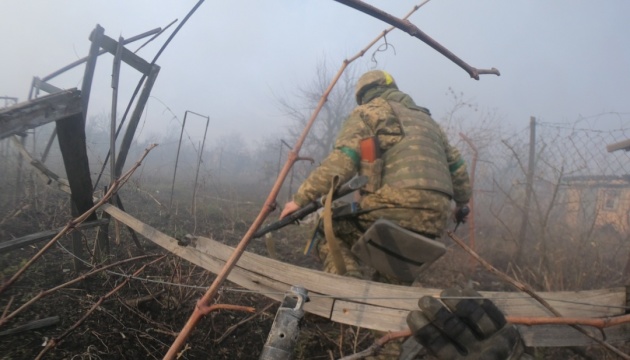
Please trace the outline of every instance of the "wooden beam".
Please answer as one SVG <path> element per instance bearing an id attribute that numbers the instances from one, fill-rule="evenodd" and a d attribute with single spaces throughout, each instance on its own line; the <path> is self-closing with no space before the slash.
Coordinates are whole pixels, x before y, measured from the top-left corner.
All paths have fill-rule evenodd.
<path id="1" fill-rule="evenodd" d="M 623 141 L 616 143 L 611 144 L 607 146 L 607 151 L 609 152 L 613 152 L 619 150 L 621 150 L 630 151 L 630 139 L 628 139 Z"/>
<path id="2" fill-rule="evenodd" d="M 132 52 L 126 48 L 123 47 L 122 54 L 122 61 L 129 65 L 143 74 L 148 76 L 152 69 L 152 65 L 148 62 Z M 118 46 L 118 42 L 115 40 L 103 34 L 98 41 L 98 45 L 113 55 L 116 55 Z M 90 40 L 94 41 L 91 36 Z"/>
<path id="3" fill-rule="evenodd" d="M 57 324 L 60 320 L 58 316 L 54 316 L 52 317 L 48 317 L 43 319 L 35 320 L 23 325 L 21 325 L 15 328 L 0 332 L 0 337 L 17 334 L 23 332 L 41 328 L 51 326 Z"/>
<path id="4" fill-rule="evenodd" d="M 92 84 L 97 60 L 98 58 L 100 49 L 99 44 L 100 39 L 104 36 L 104 29 L 98 23 L 95 28 L 91 33 L 89 38 L 92 42 L 90 48 L 89 53 L 87 57 L 81 89 L 83 93 L 82 100 L 84 123 L 86 121 Z"/>
<path id="5" fill-rule="evenodd" d="M 75 88 L 57 93 L 45 96 L 19 104 L 9 108 L 0 110 L 0 139 L 17 134 L 21 134 L 30 129 L 82 113 L 81 98 L 81 92 Z"/>
<path id="6" fill-rule="evenodd" d="M 304 305 L 306 311 L 338 322 L 385 331 L 396 331 L 406 327 L 404 317 L 408 311 L 416 308 L 418 299 L 425 295 L 437 295 L 442 290 L 392 285 L 360 280 L 308 269 L 284 263 L 246 252 L 230 273 L 228 280 L 279 301 L 291 285 L 302 285 L 308 290 L 311 301 Z M 210 239 L 199 237 L 189 246 L 180 246 L 177 241 L 115 207 L 107 204 L 101 208 L 116 219 L 129 226 L 148 239 L 176 255 L 215 273 L 221 270 L 233 249 Z M 626 301 L 625 287 L 599 290 L 571 292 L 540 292 L 539 295 L 546 299 L 565 316 L 604 317 L 623 314 Z M 528 346 L 585 346 L 593 342 L 580 334 L 563 331 L 569 327 L 553 326 L 518 326 Z M 549 316 L 548 312 L 526 294 L 506 292 L 480 292 L 485 296 L 492 299 L 507 315 Z M 630 326 L 625 326 L 607 328 L 604 334 L 614 341 L 628 341 L 630 337 Z M 566 302 L 568 298 L 576 301 Z"/>
<path id="7" fill-rule="evenodd" d="M 118 178 L 122 173 L 130 147 L 143 112 L 155 82 L 160 70 L 159 65 L 153 65 L 142 90 L 130 119 L 125 133 L 122 140 L 115 166 L 115 174 Z M 114 148 L 109 150 L 114 152 Z"/>
<path id="8" fill-rule="evenodd" d="M 32 234 L 15 239 L 7 241 L 0 242 L 0 255 L 16 249 L 20 248 L 43 241 L 51 239 L 59 233 L 64 228 L 62 227 L 57 229 L 44 231 Z M 108 224 L 109 219 L 100 219 L 95 221 L 85 222 L 77 226 L 76 229 L 80 230 Z"/>
<path id="9" fill-rule="evenodd" d="M 24 146 L 21 142 L 17 136 L 11 137 L 11 142 L 22 156 L 36 169 L 38 170 L 37 174 L 46 184 L 59 189 L 69 194 L 71 193 L 68 180 L 61 178 L 56 174 L 46 167 L 43 163 L 38 160 L 33 158 L 31 154 L 26 150 Z"/>
<path id="10" fill-rule="evenodd" d="M 34 77 L 33 81 L 33 85 L 36 89 L 41 90 L 49 94 L 51 94 L 63 91 L 63 89 L 59 88 L 48 83 L 42 80 L 38 77 Z"/>
<path id="11" fill-rule="evenodd" d="M 59 145 L 62 154 L 67 176 L 71 190 L 71 197 L 77 208 L 78 214 L 72 214 L 77 216 L 89 210 L 94 204 L 92 196 L 92 184 L 86 147 L 86 138 L 82 112 L 56 122 Z M 96 220 L 95 214 L 88 219 Z"/>

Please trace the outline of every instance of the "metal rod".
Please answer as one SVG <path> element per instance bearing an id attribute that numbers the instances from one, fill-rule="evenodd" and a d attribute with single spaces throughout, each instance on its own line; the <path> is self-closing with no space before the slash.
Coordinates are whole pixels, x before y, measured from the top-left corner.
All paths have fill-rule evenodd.
<path id="1" fill-rule="evenodd" d="M 181 129 L 180 134 L 177 151 L 176 155 L 176 159 L 174 169 L 171 191 L 169 205 L 169 213 L 171 212 L 173 201 L 174 186 L 175 182 L 178 165 L 179 156 L 180 152 L 182 139 L 185 125 L 188 112 L 185 112 L 185 115 L 183 120 Z"/>
<path id="2" fill-rule="evenodd" d="M 191 112 L 192 113 L 202 117 L 206 118 L 206 125 L 204 135 L 199 154 L 194 185 L 193 189 L 192 206 L 192 212 L 195 219 L 195 225 L 196 223 L 196 194 L 198 182 L 198 177 L 202 160 L 203 151 L 205 146 L 206 137 L 209 124 L 209 116 L 205 116 Z"/>

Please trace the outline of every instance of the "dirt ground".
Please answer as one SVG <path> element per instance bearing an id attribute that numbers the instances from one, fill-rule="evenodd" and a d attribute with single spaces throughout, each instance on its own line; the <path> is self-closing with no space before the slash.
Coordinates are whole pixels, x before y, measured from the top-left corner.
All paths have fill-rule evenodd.
<path id="1" fill-rule="evenodd" d="M 51 340 L 60 339 L 59 343 L 43 357 L 49 359 L 161 359 L 193 311 L 196 302 L 214 279 L 214 275 L 179 258 L 168 254 L 148 240 L 140 238 L 142 251 L 134 244 L 125 228 L 119 228 L 120 242 L 112 241 L 112 263 L 143 254 L 167 256 L 158 262 L 148 266 L 138 276 L 146 281 L 125 277 L 157 258 L 153 257 L 122 264 L 51 293 L 35 302 L 0 328 L 0 359 L 35 359 Z M 262 295 L 243 290 L 227 282 L 215 302 L 254 307 L 254 314 L 232 311 L 219 311 L 211 313 L 200 321 L 178 358 L 185 359 L 258 359 L 278 308 L 278 303 Z M 260 206 L 242 206 L 237 211 L 226 206 L 205 209 L 194 223 L 189 214 L 167 216 L 162 207 L 151 204 L 151 199 L 127 192 L 122 199 L 141 199 L 125 204 L 129 212 L 143 221 L 175 237 L 180 237 L 190 228 L 196 228 L 196 234 L 210 236 L 231 245 L 235 244 L 245 232 Z M 0 311 L 9 314 L 41 292 L 77 278 L 88 271 L 85 267 L 81 272 L 74 269 L 74 259 L 66 250 L 71 248 L 71 239 L 67 236 L 35 262 L 9 290 L 0 296 Z M 334 323 L 317 316 L 307 314 L 304 319 L 294 359 L 336 359 L 366 349 L 374 340 L 371 331 Z M 43 202 L 23 204 L 16 209 L 4 209 L 1 216 L 0 239 L 5 240 L 62 226 L 68 221 L 68 203 L 63 194 Z M 472 281 L 481 287 L 505 290 L 510 288 L 485 273 L 474 270 L 469 261 L 450 251 L 424 280 L 426 286 L 440 288 Z M 281 260 L 317 269 L 319 265 L 314 258 L 302 255 L 301 250 L 308 231 L 300 227 L 293 226 L 275 234 L 277 254 Z M 0 277 L 3 284 L 43 246 L 45 242 L 0 254 Z M 614 358 L 599 350 L 587 349 L 540 350 L 536 353 L 540 359 L 610 359 Z M 11 335 L 1 333 L 36 320 L 58 316 L 58 321 L 52 325 Z M 85 253 L 94 246 L 95 230 L 85 230 L 83 236 Z M 247 250 L 266 255 L 267 250 L 263 242 L 255 240 Z M 119 292 L 107 294 L 128 279 Z M 110 225 L 110 231 L 116 234 L 116 227 Z"/>

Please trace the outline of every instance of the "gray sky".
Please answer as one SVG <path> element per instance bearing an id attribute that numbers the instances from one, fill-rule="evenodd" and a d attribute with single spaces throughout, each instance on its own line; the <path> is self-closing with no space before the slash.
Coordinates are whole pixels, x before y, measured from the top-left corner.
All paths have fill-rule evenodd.
<path id="1" fill-rule="evenodd" d="M 413 23 L 472 66 L 479 68 L 497 67 L 503 76 L 484 75 L 479 82 L 471 79 L 464 71 L 420 41 L 398 31 L 387 37 L 395 49 L 377 54 L 378 65 L 392 74 L 402 90 L 411 94 L 418 104 L 428 107 L 437 117 L 448 110 L 452 99 L 446 94 L 449 86 L 486 109 L 496 109 L 509 126 L 526 127 L 530 115 L 549 122 L 574 121 L 579 117 L 608 112 L 627 113 L 621 118 L 630 121 L 630 20 L 630 2 L 626 0 L 591 1 L 577 0 L 432 0 L 410 18 Z M 388 25 L 331 0 L 208 1 L 204 3 L 171 43 L 158 61 L 162 69 L 148 105 L 148 112 L 140 134 L 143 138 L 172 131 L 177 124 L 172 118 L 173 114 L 182 119 L 186 109 L 211 116 L 211 140 L 233 132 L 241 132 L 245 139 L 252 140 L 281 130 L 287 123 L 277 105 L 276 96 L 288 96 L 313 77 L 318 62 L 324 58 L 335 72 L 344 58 L 354 55 Z M 3 0 L 0 4 L 0 31 L 3 35 L 0 78 L 0 94 L 26 99 L 32 76 L 43 76 L 87 54 L 89 47 L 88 35 L 97 23 L 105 28 L 105 34 L 113 38 L 129 37 L 184 17 L 197 1 L 127 0 Z M 110 112 L 112 55 L 104 55 L 99 59 L 89 115 L 106 115 Z M 372 0 L 371 4 L 399 17 L 407 13 L 418 1 Z M 121 113 L 139 77 L 135 72 L 125 69 L 121 86 Z M 54 85 L 67 88 L 81 86 L 82 68 L 53 81 Z M 149 61 L 169 35 L 165 34 L 138 53 Z M 369 56 L 355 65 L 360 73 L 372 66 Z M 201 140 L 200 127 L 189 132 Z M 128 46 L 134 51 L 139 43 Z"/>

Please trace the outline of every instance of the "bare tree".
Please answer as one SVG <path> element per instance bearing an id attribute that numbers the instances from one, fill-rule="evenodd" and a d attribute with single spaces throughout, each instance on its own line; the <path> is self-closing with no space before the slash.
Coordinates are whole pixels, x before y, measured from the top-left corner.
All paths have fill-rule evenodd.
<path id="1" fill-rule="evenodd" d="M 346 71 L 330 94 L 326 103 L 308 136 L 304 145 L 302 153 L 318 161 L 324 158 L 331 150 L 342 123 L 356 105 L 354 97 L 354 84 L 357 76 L 351 71 Z M 287 141 L 291 143 L 298 137 L 330 82 L 335 72 L 329 70 L 325 61 L 319 61 L 314 77 L 310 83 L 297 87 L 297 99 L 278 98 L 279 107 L 293 122 L 288 128 L 289 134 Z"/>

